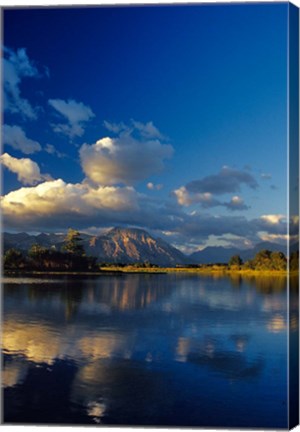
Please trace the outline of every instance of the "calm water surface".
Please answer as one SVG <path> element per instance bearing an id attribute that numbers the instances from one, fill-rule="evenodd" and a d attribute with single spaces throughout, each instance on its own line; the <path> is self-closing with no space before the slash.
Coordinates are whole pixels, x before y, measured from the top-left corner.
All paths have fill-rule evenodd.
<path id="1" fill-rule="evenodd" d="M 3 288 L 3 367 L 4 421 L 8 423 L 161 425 L 280 428 L 287 427 L 287 333 L 286 322 L 287 308 L 285 278 L 217 278 L 193 275 L 152 275 L 148 274 L 73 278 L 67 277 L 14 279 L 5 277 Z"/>

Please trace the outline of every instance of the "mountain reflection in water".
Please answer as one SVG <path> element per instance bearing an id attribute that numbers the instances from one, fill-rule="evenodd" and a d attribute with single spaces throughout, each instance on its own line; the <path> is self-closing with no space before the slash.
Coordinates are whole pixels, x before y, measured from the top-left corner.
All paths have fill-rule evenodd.
<path id="1" fill-rule="evenodd" d="M 149 425 L 233 427 L 287 427 L 286 409 L 287 395 L 286 373 L 287 301 L 285 278 L 210 277 L 189 274 L 141 275 L 136 274 L 82 278 L 58 277 L 20 280 L 6 277 L 3 293 L 4 307 L 2 344 L 3 356 L 4 422 L 12 423 Z M 291 329 L 297 328 L 296 299 L 291 313 Z"/>

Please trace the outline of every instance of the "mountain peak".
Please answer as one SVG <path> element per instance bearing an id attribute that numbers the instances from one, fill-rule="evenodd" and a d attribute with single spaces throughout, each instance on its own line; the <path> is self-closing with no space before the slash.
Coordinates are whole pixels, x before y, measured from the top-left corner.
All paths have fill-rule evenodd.
<path id="1" fill-rule="evenodd" d="M 185 261 L 185 256 L 178 250 L 160 239 L 157 239 L 152 236 L 144 229 L 127 227 L 115 227 L 106 233 L 106 235 L 101 235 L 93 239 L 89 244 L 88 253 L 98 256 L 100 261 L 125 263 L 148 262 L 162 266 L 173 266 L 177 264 L 183 264 Z"/>
<path id="2" fill-rule="evenodd" d="M 125 235 L 145 235 L 151 237 L 151 235 L 145 230 L 140 228 L 132 227 L 115 227 L 106 233 L 112 235 L 118 234 Z"/>

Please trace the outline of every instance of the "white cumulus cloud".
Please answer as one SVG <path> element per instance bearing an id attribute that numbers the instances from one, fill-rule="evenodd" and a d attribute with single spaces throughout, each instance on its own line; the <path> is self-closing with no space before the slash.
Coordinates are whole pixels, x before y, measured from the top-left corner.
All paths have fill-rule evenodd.
<path id="1" fill-rule="evenodd" d="M 36 152 L 41 151 L 41 146 L 38 142 L 28 138 L 22 128 L 16 125 L 11 126 L 4 124 L 2 130 L 2 141 L 4 145 L 8 145 L 15 149 L 20 151 L 26 154 L 31 154 Z"/>
<path id="2" fill-rule="evenodd" d="M 116 138 L 105 137 L 99 140 L 93 145 L 84 144 L 80 149 L 80 157 L 83 170 L 88 178 L 99 184 L 112 185 L 120 183 L 130 185 L 146 178 L 150 175 L 162 171 L 164 167 L 164 160 L 171 158 L 173 151 L 173 147 L 167 144 L 163 144 L 158 140 L 145 140 L 137 139 L 128 134 L 122 135 Z"/>
<path id="3" fill-rule="evenodd" d="M 28 158 L 23 158 L 19 159 L 11 156 L 7 153 L 0 156 L 0 161 L 2 164 L 4 166 L 12 172 L 16 174 L 18 179 L 21 183 L 26 184 L 32 185 L 44 180 L 50 177 L 47 175 L 43 175 L 40 173 L 40 169 L 37 163 Z"/>
<path id="4" fill-rule="evenodd" d="M 51 99 L 47 102 L 68 122 L 66 123 L 58 123 L 52 125 L 54 131 L 57 132 L 62 133 L 72 138 L 76 136 L 82 136 L 84 133 L 84 129 L 85 123 L 91 120 L 95 115 L 89 106 L 84 105 L 82 102 L 77 102 L 74 100 L 70 99 L 67 101 L 60 99 Z"/>

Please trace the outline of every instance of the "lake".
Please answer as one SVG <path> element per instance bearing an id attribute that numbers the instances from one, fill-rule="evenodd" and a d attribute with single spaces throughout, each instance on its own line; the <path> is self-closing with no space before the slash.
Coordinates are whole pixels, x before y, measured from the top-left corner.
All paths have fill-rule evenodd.
<path id="1" fill-rule="evenodd" d="M 82 277 L 52 276 L 20 278 L 5 277 L 3 281 L 3 370 L 2 375 L 4 414 L 4 423 L 133 425 L 287 428 L 287 296 L 285 277 L 222 277 L 191 274 L 128 274 Z M 297 304 L 292 319 L 297 319 Z"/>

